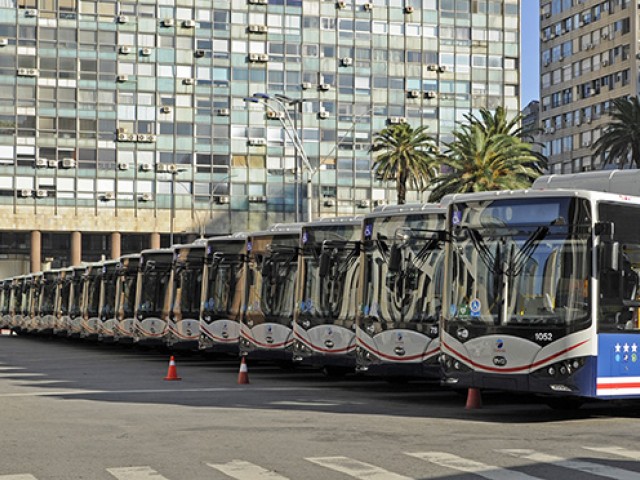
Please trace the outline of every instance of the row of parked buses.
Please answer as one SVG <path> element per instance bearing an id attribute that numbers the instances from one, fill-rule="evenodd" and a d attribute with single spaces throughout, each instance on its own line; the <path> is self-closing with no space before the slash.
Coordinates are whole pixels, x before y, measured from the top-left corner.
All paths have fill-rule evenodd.
<path id="1" fill-rule="evenodd" d="M 239 353 L 254 358 L 291 361 L 323 368 L 327 373 L 362 372 L 379 376 L 438 378 L 454 388 L 496 389 L 541 394 L 566 404 L 587 398 L 633 398 L 640 395 L 639 275 L 640 267 L 640 172 L 627 170 L 540 177 L 530 190 L 452 195 L 439 204 L 388 206 L 359 217 L 321 219 L 303 224 L 278 224 L 265 231 L 216 237 L 166 249 L 150 250 L 101 263 L 31 274 L 4 280 L 1 291 L 2 326 L 18 331 L 82 337 L 107 342 L 132 342 L 215 352 Z"/>

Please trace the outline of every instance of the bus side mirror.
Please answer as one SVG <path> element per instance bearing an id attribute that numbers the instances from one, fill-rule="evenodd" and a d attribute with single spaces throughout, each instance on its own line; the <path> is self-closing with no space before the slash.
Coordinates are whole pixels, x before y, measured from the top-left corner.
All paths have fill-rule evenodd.
<path id="1" fill-rule="evenodd" d="M 601 268 L 605 270 L 618 271 L 620 270 L 620 247 L 618 242 L 605 242 L 600 244 L 600 262 Z"/>
<path id="2" fill-rule="evenodd" d="M 322 279 L 328 275 L 330 268 L 330 261 L 331 259 L 329 254 L 325 252 L 324 252 L 320 254 L 319 259 L 319 275 Z"/>
<path id="3" fill-rule="evenodd" d="M 388 264 L 388 268 L 389 272 L 396 273 L 400 271 L 401 263 L 402 258 L 401 247 L 395 244 L 391 246 L 389 259 Z"/>

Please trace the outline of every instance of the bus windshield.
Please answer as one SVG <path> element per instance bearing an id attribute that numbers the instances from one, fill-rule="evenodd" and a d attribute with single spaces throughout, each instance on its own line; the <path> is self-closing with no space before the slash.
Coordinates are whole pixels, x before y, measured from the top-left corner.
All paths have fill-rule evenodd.
<path id="1" fill-rule="evenodd" d="M 82 296 L 82 278 L 79 274 L 78 276 L 74 276 L 71 282 L 72 284 L 71 289 L 72 287 L 71 301 L 69 307 L 69 315 L 73 318 L 78 316 L 81 314 Z"/>
<path id="2" fill-rule="evenodd" d="M 138 274 L 136 270 L 127 270 L 119 279 L 119 309 L 119 315 L 121 319 L 124 319 L 133 317 L 135 309 L 136 289 Z"/>
<path id="3" fill-rule="evenodd" d="M 202 282 L 203 264 L 199 263 L 194 265 L 179 266 L 176 270 L 175 287 L 175 301 L 177 305 L 174 308 L 175 313 L 182 318 L 198 318 L 200 310 L 201 290 Z"/>
<path id="4" fill-rule="evenodd" d="M 241 299 L 240 282 L 242 276 L 242 272 L 244 261 L 243 256 L 239 254 L 235 254 L 215 253 L 208 268 L 208 279 L 203 310 L 203 315 L 210 320 L 226 318 L 227 319 L 235 319 L 240 312 L 239 304 Z"/>
<path id="5" fill-rule="evenodd" d="M 53 315 L 54 311 L 55 296 L 57 287 L 57 282 L 55 278 L 47 278 L 43 280 L 42 289 L 40 308 L 40 315 Z"/>
<path id="6" fill-rule="evenodd" d="M 389 328 L 415 328 L 422 323 L 436 323 L 441 310 L 443 255 L 441 236 L 445 226 L 444 214 L 423 214 L 399 215 L 370 219 L 365 226 L 364 247 L 365 256 L 363 294 L 363 314 Z M 390 267 L 392 250 L 396 251 L 398 264 Z"/>
<path id="7" fill-rule="evenodd" d="M 99 305 L 100 287 L 100 278 L 97 274 L 93 272 L 87 276 L 86 281 L 87 294 L 86 305 L 86 315 L 89 317 L 96 317 L 98 314 Z"/>
<path id="8" fill-rule="evenodd" d="M 451 301 L 444 314 L 446 318 L 464 323 L 505 326 L 573 325 L 590 321 L 591 210 L 586 200 L 568 197 L 558 198 L 506 199 L 453 204 L 451 218 L 452 224 L 450 270 Z"/>
<path id="9" fill-rule="evenodd" d="M 343 324 L 347 321 L 355 321 L 356 305 L 355 293 L 359 277 L 358 271 L 359 241 L 361 226 L 358 224 L 332 227 L 323 226 L 305 230 L 303 236 L 304 247 L 302 252 L 303 270 L 301 290 L 300 319 L 310 321 L 312 325 L 331 323 Z M 320 266 L 323 262 L 326 266 L 326 271 Z"/>
<path id="10" fill-rule="evenodd" d="M 280 238 L 276 239 L 281 244 L 272 244 L 267 248 L 253 251 L 252 258 L 248 265 L 250 273 L 247 315 L 248 320 L 260 323 L 264 321 L 289 325 L 293 312 L 295 278 L 297 270 L 297 248 L 298 236 L 288 240 Z M 260 242 L 254 240 L 254 246 Z"/>
<path id="11" fill-rule="evenodd" d="M 111 271 L 104 274 L 102 278 L 103 294 L 103 298 L 100 315 L 104 319 L 110 319 L 114 317 L 115 313 L 116 282 L 117 278 L 116 274 Z"/>
<path id="12" fill-rule="evenodd" d="M 144 274 L 142 275 L 141 294 L 138 313 L 146 317 L 154 316 L 159 317 L 161 316 L 167 290 L 169 283 L 170 271 L 170 263 L 162 265 L 158 264 L 151 268 L 145 268 Z"/>

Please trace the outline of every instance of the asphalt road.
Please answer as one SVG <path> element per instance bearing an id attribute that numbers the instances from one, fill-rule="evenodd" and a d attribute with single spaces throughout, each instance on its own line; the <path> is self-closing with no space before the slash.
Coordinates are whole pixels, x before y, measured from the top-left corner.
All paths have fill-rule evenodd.
<path id="1" fill-rule="evenodd" d="M 149 480 L 229 479 L 248 480 L 318 480 L 335 479 L 394 480 L 486 478 L 495 480 L 570 479 L 640 479 L 640 410 L 636 402 L 593 403 L 571 413 L 554 411 L 535 399 L 497 393 L 484 394 L 482 410 L 464 410 L 464 397 L 426 382 L 394 385 L 368 378 L 329 379 L 312 370 L 285 370 L 269 364 L 249 364 L 250 385 L 237 385 L 238 359 L 176 355 L 177 370 L 183 381 L 167 383 L 168 353 L 53 339 L 0 336 L 0 480 L 92 479 Z"/>

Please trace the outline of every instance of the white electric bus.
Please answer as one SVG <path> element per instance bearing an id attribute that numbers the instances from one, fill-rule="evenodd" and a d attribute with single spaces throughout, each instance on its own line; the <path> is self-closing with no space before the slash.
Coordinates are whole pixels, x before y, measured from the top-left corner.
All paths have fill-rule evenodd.
<path id="1" fill-rule="evenodd" d="M 173 261 L 173 249 L 169 248 L 162 249 L 149 249 L 141 251 L 137 284 L 134 329 L 134 341 L 141 345 L 159 345 L 164 343 L 164 337 L 168 328 L 169 303 L 171 298 L 167 294 L 170 290 L 171 273 Z"/>
<path id="2" fill-rule="evenodd" d="M 68 321 L 69 301 L 71 286 L 71 279 L 73 275 L 73 269 L 69 267 L 59 270 L 57 281 L 58 285 L 56 298 L 56 302 L 54 308 L 55 321 L 53 330 L 53 334 L 57 336 L 67 336 Z"/>
<path id="3" fill-rule="evenodd" d="M 80 333 L 81 338 L 92 340 L 97 340 L 99 335 L 101 321 L 99 317 L 99 307 L 101 287 L 102 267 L 102 263 L 87 264 L 83 279 L 83 296 L 81 309 L 82 313 L 82 317 Z"/>
<path id="4" fill-rule="evenodd" d="M 244 287 L 243 283 L 244 277 L 243 272 L 246 255 L 246 233 L 237 233 L 232 235 L 209 238 L 207 242 L 205 263 L 203 272 L 202 301 L 200 317 L 200 349 L 208 352 L 237 353 L 240 331 L 240 321 L 242 314 Z"/>
<path id="5" fill-rule="evenodd" d="M 339 375 L 355 371 L 355 326 L 357 311 L 357 291 L 360 278 L 359 268 L 360 244 L 362 225 L 362 216 L 321 219 L 302 225 L 300 253 L 298 260 L 298 271 L 295 316 L 293 326 L 293 362 L 321 368 L 328 375 Z"/>
<path id="6" fill-rule="evenodd" d="M 246 239 L 247 260 L 243 271 L 246 290 L 244 298 L 244 314 L 241 321 L 240 355 L 247 355 L 251 358 L 292 361 L 291 347 L 293 342 L 292 329 L 296 278 L 301 224 L 277 224 L 264 231 L 251 233 Z"/>
<path id="7" fill-rule="evenodd" d="M 38 303 L 38 319 L 37 332 L 46 335 L 53 334 L 57 318 L 56 313 L 56 303 L 59 287 L 59 270 L 50 270 L 42 273 L 39 288 L 40 289 Z"/>
<path id="8" fill-rule="evenodd" d="M 113 331 L 114 341 L 124 344 L 134 342 L 134 335 L 136 296 L 138 277 L 140 258 L 140 254 L 129 254 L 122 256 L 116 268 L 117 270 L 116 289 L 115 293 L 116 297 L 114 327 Z"/>
<path id="9" fill-rule="evenodd" d="M 86 271 L 86 266 L 82 265 L 72 267 L 71 283 L 69 293 L 67 320 L 67 335 L 70 337 L 80 337 L 82 329 L 83 313 L 82 315 L 83 301 L 83 295 L 84 279 Z"/>
<path id="10" fill-rule="evenodd" d="M 638 321 L 640 253 L 640 172 L 627 170 L 544 177 L 537 180 L 532 190 L 525 191 L 480 193 L 453 196 L 449 208 L 449 242 L 447 246 L 442 335 L 442 365 L 445 383 L 454 386 L 499 389 L 548 395 L 552 404 L 573 405 L 586 398 L 630 398 L 640 396 L 640 330 Z"/>
<path id="11" fill-rule="evenodd" d="M 10 313 L 11 299 L 11 287 L 13 283 L 13 278 L 3 280 L 0 284 L 1 293 L 0 322 L 0 329 L 5 329 L 11 327 L 11 317 Z"/>
<path id="12" fill-rule="evenodd" d="M 199 348 L 200 326 L 200 314 L 202 287 L 203 272 L 205 260 L 205 254 L 206 240 L 197 240 L 194 243 L 174 246 L 174 250 L 170 289 L 168 294 L 171 298 L 167 329 L 164 340 L 168 347 L 176 349 L 193 350 Z"/>
<path id="13" fill-rule="evenodd" d="M 366 215 L 363 222 L 362 241 L 362 260 L 363 278 L 359 294 L 360 312 L 357 331 L 357 370 L 372 375 L 393 378 L 439 378 L 439 329 L 438 325 L 442 304 L 441 300 L 446 208 L 433 204 L 408 204 L 381 207 Z"/>

